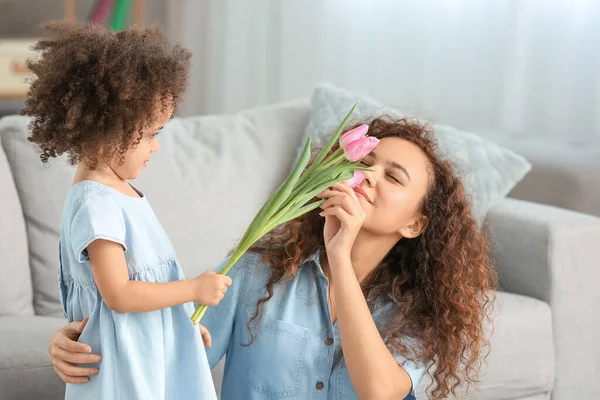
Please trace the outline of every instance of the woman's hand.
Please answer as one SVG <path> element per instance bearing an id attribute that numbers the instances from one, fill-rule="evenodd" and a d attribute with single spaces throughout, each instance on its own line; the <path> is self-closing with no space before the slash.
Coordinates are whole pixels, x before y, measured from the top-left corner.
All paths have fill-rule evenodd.
<path id="1" fill-rule="evenodd" d="M 87 383 L 89 380 L 89 376 L 98 374 L 98 369 L 75 366 L 74 363 L 79 364 L 97 363 L 101 361 L 101 356 L 93 354 L 91 354 L 91 349 L 87 344 L 76 342 L 88 321 L 87 317 L 82 321 L 74 321 L 55 332 L 51 338 L 49 345 L 49 352 L 55 371 L 64 382 L 76 384 Z"/>
<path id="2" fill-rule="evenodd" d="M 352 247 L 357 235 L 361 228 L 366 215 L 353 189 L 346 185 L 341 183 L 337 183 L 317 196 L 318 198 L 327 199 L 320 207 L 324 210 L 319 214 L 325 217 L 324 235 L 324 239 L 327 252 L 329 258 L 342 258 L 349 259 Z"/>
<path id="3" fill-rule="evenodd" d="M 198 325 L 199 327 L 204 346 L 208 348 L 212 348 L 212 339 L 210 334 L 207 328 L 200 324 Z"/>

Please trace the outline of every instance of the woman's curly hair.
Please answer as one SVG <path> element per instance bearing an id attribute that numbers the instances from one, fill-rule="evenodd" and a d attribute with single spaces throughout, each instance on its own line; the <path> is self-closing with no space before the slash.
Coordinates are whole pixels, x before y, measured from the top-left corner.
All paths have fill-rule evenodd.
<path id="1" fill-rule="evenodd" d="M 37 42 L 33 50 L 40 52 L 39 57 L 27 61 L 27 65 L 33 76 L 22 115 L 32 116 L 30 141 L 40 145 L 42 162 L 67 152 L 71 165 L 83 158 L 90 169 L 96 168 L 98 164 L 114 159 L 122 160 L 126 151 L 141 140 L 144 128 L 152 123 L 153 116 L 159 107 L 167 108 L 178 104 L 186 88 L 191 54 L 179 45 L 169 45 L 160 28 L 130 28 L 117 32 L 92 24 L 61 22 L 51 22 L 42 26 L 54 34 Z"/>
<path id="2" fill-rule="evenodd" d="M 458 385 L 463 384 L 467 387 L 477 382 L 482 360 L 488 355 L 489 343 L 484 325 L 492 326 L 492 311 L 497 283 L 497 275 L 492 263 L 487 242 L 471 213 L 471 207 L 460 180 L 456 175 L 451 163 L 439 156 L 435 138 L 428 127 L 407 119 L 395 119 L 391 117 L 378 117 L 369 122 L 369 134 L 377 138 L 396 137 L 415 143 L 429 158 L 430 187 L 421 205 L 421 214 L 428 217 L 428 225 L 421 235 L 413 239 L 403 238 L 394 246 L 381 263 L 362 284 L 363 291 L 372 308 L 375 299 L 384 296 L 396 303 L 395 311 L 385 327 L 381 332 L 391 350 L 413 360 L 418 359 L 428 364 L 433 380 L 431 394 L 434 399 L 442 399 L 456 392 Z M 282 283 L 296 275 L 304 259 L 318 251 L 324 270 L 328 269 L 323 236 L 324 220 L 317 209 L 285 225 L 254 249 L 263 252 L 265 259 L 272 267 L 272 275 L 267 284 L 267 296 L 257 302 L 255 313 L 248 325 L 259 316 L 260 306 L 272 297 L 275 284 Z M 406 337 L 413 339 L 418 345 L 406 342 Z"/>

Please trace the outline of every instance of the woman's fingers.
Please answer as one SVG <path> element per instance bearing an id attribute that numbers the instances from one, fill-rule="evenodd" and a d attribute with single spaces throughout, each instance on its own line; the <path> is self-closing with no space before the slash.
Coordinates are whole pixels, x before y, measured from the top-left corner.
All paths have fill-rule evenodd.
<path id="1" fill-rule="evenodd" d="M 53 359 L 54 368 L 59 370 L 65 375 L 71 377 L 88 377 L 93 375 L 97 375 L 100 371 L 96 368 L 90 367 L 85 367 L 75 366 L 60 359 Z"/>
<path id="2" fill-rule="evenodd" d="M 89 320 L 89 317 L 85 317 L 83 320 L 79 325 L 76 330 L 81 334 L 83 331 Z M 73 322 L 78 322 L 76 321 L 75 321 Z"/>
<path id="3" fill-rule="evenodd" d="M 88 353 L 81 353 L 66 351 L 58 346 L 53 348 L 51 352 L 52 359 L 58 359 L 70 363 L 83 364 L 87 364 L 100 362 L 101 358 L 99 355 L 92 354 Z"/>
<path id="4" fill-rule="evenodd" d="M 324 197 L 328 199 L 320 206 L 324 211 L 319 214 L 322 216 L 336 216 L 344 226 L 348 227 L 355 226 L 355 223 L 360 221 L 361 225 L 365 217 L 365 213 L 353 189 L 343 184 L 339 183 L 332 186 L 326 194 L 324 191 Z"/>
<path id="5" fill-rule="evenodd" d="M 358 202 L 358 198 L 354 190 L 349 186 L 340 182 L 335 184 L 331 186 L 331 188 L 338 191 L 343 192 L 345 193 Z"/>
<path id="6" fill-rule="evenodd" d="M 316 196 L 318 198 L 329 198 L 342 196 L 346 195 L 358 202 L 358 198 L 356 194 L 352 188 L 347 185 L 340 183 L 336 183 Z"/>
<path id="7" fill-rule="evenodd" d="M 89 354 L 91 352 L 91 348 L 88 345 L 74 341 L 65 336 L 66 337 L 61 337 L 57 339 L 54 343 L 60 348 L 73 353 L 85 353 Z"/>
<path id="8" fill-rule="evenodd" d="M 59 376 L 62 381 L 66 383 L 77 384 L 82 384 L 87 383 L 89 382 L 89 378 L 85 377 L 74 377 L 68 376 L 63 373 L 56 367 L 54 367 L 54 369 L 55 373 Z"/>
<path id="9" fill-rule="evenodd" d="M 327 201 L 320 206 L 322 209 L 326 209 L 337 206 L 342 208 L 351 215 L 354 215 L 356 212 L 356 208 L 351 199 L 347 196 L 337 196 L 328 199 Z"/>
<path id="10" fill-rule="evenodd" d="M 338 218 L 342 224 L 342 226 L 346 226 L 351 223 L 353 217 L 350 214 L 340 207 L 331 207 L 327 209 L 322 211 L 319 215 L 323 216 L 324 217 L 330 216 L 334 216 Z"/>
<path id="11" fill-rule="evenodd" d="M 91 353 L 91 348 L 86 344 L 77 342 L 68 337 L 66 332 L 62 332 L 62 335 L 58 335 L 54 337 L 51 344 L 50 352 L 52 355 L 53 348 L 57 347 L 72 353 Z"/>
<path id="12" fill-rule="evenodd" d="M 89 382 L 89 376 L 98 374 L 98 369 L 93 367 L 84 367 L 76 366 L 70 363 L 85 364 L 100 362 L 101 356 L 95 354 L 91 354 L 91 349 L 89 345 L 82 343 L 76 341 L 87 324 L 88 318 L 86 318 L 82 321 L 74 321 L 54 333 L 49 345 L 49 352 L 53 365 L 54 370 L 61 379 L 67 383 L 79 384 Z"/>
<path id="13" fill-rule="evenodd" d="M 344 194 L 344 192 L 330 188 L 329 188 L 320 193 L 315 197 L 320 198 L 328 198 L 338 196 L 343 196 Z"/>
<path id="14" fill-rule="evenodd" d="M 68 324 L 64 327 L 55 332 L 51 339 L 49 350 L 52 354 L 52 347 L 57 346 L 69 352 L 86 353 L 90 353 L 91 349 L 89 345 L 82 343 L 76 342 L 87 323 L 88 319 L 87 317 L 82 321 L 74 321 Z"/>
<path id="15" fill-rule="evenodd" d="M 207 328 L 202 325 L 199 325 L 200 331 L 205 347 L 209 348 L 212 347 L 212 339 L 210 334 Z"/>

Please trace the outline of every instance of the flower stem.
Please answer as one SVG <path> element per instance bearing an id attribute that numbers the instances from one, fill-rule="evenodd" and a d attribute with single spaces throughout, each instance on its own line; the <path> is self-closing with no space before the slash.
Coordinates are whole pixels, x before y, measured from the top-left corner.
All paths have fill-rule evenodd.
<path id="1" fill-rule="evenodd" d="M 341 161 L 345 158 L 344 157 L 343 150 L 341 154 L 334 153 L 335 157 L 334 157 L 322 166 L 317 169 L 321 169 L 320 170 L 326 169 L 330 167 L 335 166 Z"/>

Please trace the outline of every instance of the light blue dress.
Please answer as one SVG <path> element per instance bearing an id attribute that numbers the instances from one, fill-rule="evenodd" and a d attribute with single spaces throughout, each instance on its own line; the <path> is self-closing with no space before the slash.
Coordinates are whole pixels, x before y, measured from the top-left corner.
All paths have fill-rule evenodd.
<path id="1" fill-rule="evenodd" d="M 171 244 L 145 197 L 136 198 L 125 195 L 107 186 L 91 181 L 83 181 L 70 188 L 64 209 L 59 248 L 60 265 L 59 286 L 63 308 L 69 321 L 80 320 L 89 315 L 89 321 L 78 341 L 91 345 L 92 352 L 104 357 L 98 366 L 100 372 L 84 385 L 67 384 L 66 399 L 93 399 L 130 400 L 137 399 L 208 400 L 217 399 L 199 329 L 190 322 L 194 307 L 191 303 L 144 313 L 121 313 L 113 311 L 104 303 L 93 278 L 86 249 L 97 238 L 112 241 L 123 245 L 130 279 L 148 282 L 168 282 L 183 279 L 183 274 Z"/>
<path id="2" fill-rule="evenodd" d="M 258 253 L 246 253 L 229 273 L 233 282 L 224 299 L 215 307 L 209 307 L 201 322 L 211 333 L 212 347 L 207 350 L 209 362 L 212 368 L 226 355 L 221 400 L 265 400 L 274 399 L 297 400 L 358 400 L 344 359 L 338 325 L 332 323 L 327 297 L 329 283 L 320 265 L 318 254 L 309 257 L 299 268 L 297 275 L 283 285 L 275 284 L 273 298 L 262 305 L 261 324 L 253 329 L 257 336 L 254 342 L 249 346 L 250 336 L 247 325 L 250 317 L 255 313 L 257 301 L 266 294 L 266 284 L 273 270 Z M 418 361 L 411 361 L 392 351 L 397 363 L 403 367 L 416 387 L 426 373 L 427 365 Z M 397 305 L 390 299 L 381 297 L 375 304 L 372 315 L 377 327 L 382 328 Z M 416 346 L 415 341 L 406 336 L 405 341 L 409 346 Z M 414 390 L 403 400 L 415 400 Z"/>

